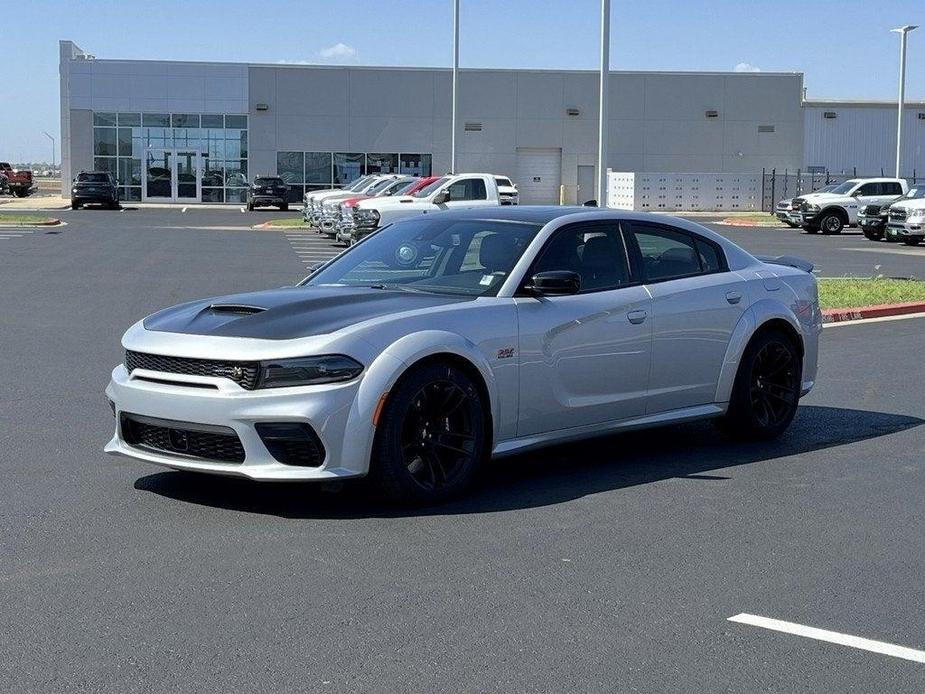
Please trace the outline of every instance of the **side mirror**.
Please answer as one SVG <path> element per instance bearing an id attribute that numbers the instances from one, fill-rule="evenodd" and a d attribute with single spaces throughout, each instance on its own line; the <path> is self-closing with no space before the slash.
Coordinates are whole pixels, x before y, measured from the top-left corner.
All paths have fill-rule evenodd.
<path id="1" fill-rule="evenodd" d="M 448 189 L 444 189 L 435 195 L 433 202 L 435 204 L 444 204 L 450 200 L 450 193 Z"/>
<path id="2" fill-rule="evenodd" d="M 579 293 L 581 281 L 579 274 L 573 271 L 547 271 L 534 274 L 530 284 L 526 288 L 534 294 L 548 296 L 569 295 Z"/>

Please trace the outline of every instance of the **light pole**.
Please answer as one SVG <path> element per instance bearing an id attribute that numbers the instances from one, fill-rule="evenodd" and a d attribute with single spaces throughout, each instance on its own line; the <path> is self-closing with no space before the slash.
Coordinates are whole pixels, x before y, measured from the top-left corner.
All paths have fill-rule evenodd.
<path id="1" fill-rule="evenodd" d="M 55 168 L 56 150 L 56 142 L 55 138 L 45 131 L 42 133 L 51 140 L 52 144 L 52 159 L 51 163 L 53 168 Z"/>
<path id="2" fill-rule="evenodd" d="M 900 49 L 900 62 L 898 103 L 896 157 L 895 177 L 899 178 L 900 174 L 901 160 L 902 132 L 904 103 L 905 97 L 905 75 L 907 34 L 918 27 L 914 25 L 907 25 L 894 29 L 890 31 L 901 34 Z"/>
<path id="3" fill-rule="evenodd" d="M 457 102 L 458 80 L 459 54 L 459 0 L 454 0 L 454 13 L 453 18 L 454 32 L 452 82 L 452 104 L 451 127 L 451 173 L 457 173 L 457 154 L 456 149 L 457 127 Z"/>
<path id="4" fill-rule="evenodd" d="M 607 180 L 606 166 L 608 150 L 608 97 L 609 73 L 610 0 L 601 0 L 601 33 L 600 56 L 599 131 L 598 164 L 598 175 L 596 195 L 597 203 L 600 207 L 606 206 Z"/>

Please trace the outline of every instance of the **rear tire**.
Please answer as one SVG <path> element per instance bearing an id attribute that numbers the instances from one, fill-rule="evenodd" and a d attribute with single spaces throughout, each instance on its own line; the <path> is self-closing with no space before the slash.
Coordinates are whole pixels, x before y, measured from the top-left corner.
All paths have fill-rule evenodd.
<path id="1" fill-rule="evenodd" d="M 417 504 L 439 503 L 460 493 L 470 484 L 482 462 L 488 457 L 490 436 L 485 413 L 489 403 L 484 403 L 477 384 L 461 368 L 443 363 L 433 363 L 414 368 L 403 376 L 390 392 L 376 428 L 369 477 L 388 499 L 394 502 Z"/>
<path id="2" fill-rule="evenodd" d="M 288 208 L 288 203 L 284 203 L 279 206 L 280 211 L 288 211 L 289 207 Z"/>
<path id="3" fill-rule="evenodd" d="M 902 242 L 908 246 L 917 246 L 921 243 L 921 239 L 906 239 Z"/>
<path id="4" fill-rule="evenodd" d="M 735 438 L 760 439 L 770 439 L 778 437 L 789 427 L 799 404 L 802 374 L 802 360 L 798 347 L 790 336 L 778 329 L 768 329 L 754 336 L 744 352 L 736 377 L 726 415 L 716 422 L 721 429 Z"/>

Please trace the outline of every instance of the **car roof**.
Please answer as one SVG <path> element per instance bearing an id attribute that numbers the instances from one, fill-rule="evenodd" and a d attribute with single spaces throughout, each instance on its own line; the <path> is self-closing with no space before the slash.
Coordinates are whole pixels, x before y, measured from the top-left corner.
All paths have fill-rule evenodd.
<path id="1" fill-rule="evenodd" d="M 587 221 L 596 217 L 603 219 L 621 219 L 669 223 L 677 225 L 686 221 L 666 215 L 610 208 L 601 208 L 589 206 L 567 206 L 551 205 L 545 206 L 523 205 L 503 205 L 497 206 L 470 208 L 459 210 L 449 210 L 438 213 L 448 218 L 464 220 L 469 219 L 484 220 L 516 221 L 543 224 L 562 218 L 572 216 L 581 221 Z"/>

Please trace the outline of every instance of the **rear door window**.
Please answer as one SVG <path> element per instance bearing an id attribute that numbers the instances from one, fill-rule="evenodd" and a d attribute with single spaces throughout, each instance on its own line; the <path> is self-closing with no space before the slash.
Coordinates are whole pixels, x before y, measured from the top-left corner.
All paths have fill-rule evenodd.
<path id="1" fill-rule="evenodd" d="M 629 229 L 629 239 L 636 250 L 641 271 L 646 282 L 657 282 L 703 274 L 725 271 L 726 261 L 721 249 L 715 244 L 692 234 L 662 225 L 636 222 L 632 222 L 623 226 Z"/>

